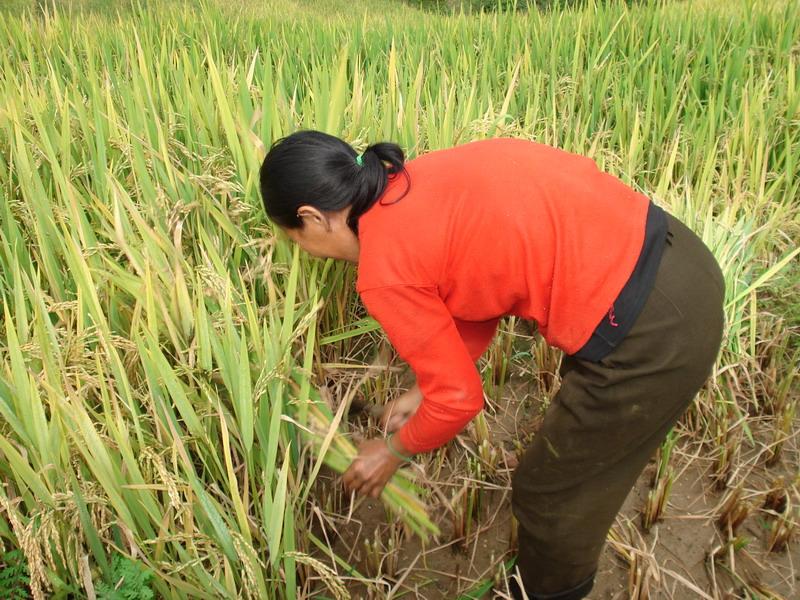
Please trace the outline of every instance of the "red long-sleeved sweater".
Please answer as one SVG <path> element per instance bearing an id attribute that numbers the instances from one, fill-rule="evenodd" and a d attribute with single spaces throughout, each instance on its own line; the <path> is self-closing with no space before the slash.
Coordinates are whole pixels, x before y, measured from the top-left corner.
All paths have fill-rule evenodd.
<path id="1" fill-rule="evenodd" d="M 360 248 L 357 289 L 369 313 L 381 324 L 393 346 L 415 373 L 424 399 L 417 411 L 397 434 L 404 447 L 413 452 L 428 451 L 449 441 L 484 407 L 482 384 L 475 363 L 491 341 L 500 317 L 508 314 L 534 320 L 546 341 L 570 354 L 581 348 L 612 304 L 632 272 L 642 247 L 649 200 L 612 176 L 599 171 L 591 159 L 525 140 L 498 138 L 428 153 L 405 164 L 412 183 L 408 195 L 395 202 L 406 189 L 405 176 L 392 177 L 381 199 L 359 219 Z"/>

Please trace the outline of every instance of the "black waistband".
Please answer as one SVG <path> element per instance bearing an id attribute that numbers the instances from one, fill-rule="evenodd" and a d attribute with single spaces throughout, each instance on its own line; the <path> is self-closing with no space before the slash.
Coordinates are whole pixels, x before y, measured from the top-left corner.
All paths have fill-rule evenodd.
<path id="1" fill-rule="evenodd" d="M 643 246 L 633 272 L 608 311 L 596 328 L 588 341 L 573 356 L 580 359 L 595 362 L 603 358 L 620 343 L 633 325 L 641 310 L 653 286 L 668 233 L 668 224 L 665 212 L 650 200 L 647 214 Z"/>

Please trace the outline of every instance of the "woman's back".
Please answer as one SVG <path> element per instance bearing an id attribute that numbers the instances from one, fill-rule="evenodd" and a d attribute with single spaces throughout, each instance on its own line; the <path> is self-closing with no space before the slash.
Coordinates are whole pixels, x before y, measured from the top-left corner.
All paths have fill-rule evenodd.
<path id="1" fill-rule="evenodd" d="M 383 305 L 408 301 L 408 288 L 397 297 L 397 287 L 434 288 L 453 317 L 468 321 L 483 321 L 509 313 L 536 320 L 546 340 L 570 353 L 582 347 L 632 273 L 642 247 L 649 201 L 612 176 L 600 172 L 592 160 L 527 140 L 502 138 L 480 141 L 424 155 L 406 164 L 411 180 L 410 193 L 395 203 L 407 187 L 404 176 L 392 179 L 382 198 L 359 221 L 360 250 L 358 289 L 371 311 L 386 312 Z M 380 320 L 391 337 L 392 324 Z"/>

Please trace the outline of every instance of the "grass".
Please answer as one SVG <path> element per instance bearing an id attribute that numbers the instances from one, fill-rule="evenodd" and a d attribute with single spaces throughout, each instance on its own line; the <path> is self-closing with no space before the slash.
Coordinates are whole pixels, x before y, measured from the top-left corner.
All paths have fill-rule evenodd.
<path id="1" fill-rule="evenodd" d="M 9 14 L 0 26 L 0 273 L 3 313 L 0 357 L 0 544 L 24 551 L 34 597 L 63 597 L 114 584 L 115 556 L 131 558 L 153 573 L 152 588 L 162 597 L 303 597 L 314 589 L 342 595 L 340 576 L 378 587 L 382 577 L 334 555 L 314 520 L 348 511 L 349 500 L 318 481 L 323 465 L 342 470 L 354 450 L 345 421 L 350 403 L 362 396 L 381 402 L 400 385 L 399 375 L 379 349 L 382 337 L 357 304 L 350 267 L 300 256 L 266 224 L 257 193 L 257 168 L 269 142 L 301 126 L 326 130 L 360 145 L 389 138 L 415 154 L 496 134 L 528 137 L 591 156 L 604 168 L 651 196 L 701 234 L 718 258 L 726 275 L 728 329 L 715 375 L 684 422 L 688 437 L 716 459 L 714 482 L 723 489 L 737 489 L 745 460 L 740 448 L 759 444 L 756 422 L 772 429 L 768 458 L 778 464 L 796 431 L 796 298 L 798 219 L 800 22 L 790 2 L 738 2 L 606 4 L 555 13 L 432 14 L 386 2 L 385 9 L 327 12 L 305 3 L 235 6 L 210 1 L 199 8 L 177 3 L 147 4 L 115 14 L 92 2 L 80 18 L 62 11 Z M 447 476 L 452 459 L 444 450 L 420 460 L 424 467 L 400 476 L 383 498 L 406 521 L 392 541 L 437 528 L 415 498 L 429 496 L 432 473 Z M 464 544 L 479 534 L 481 486 L 498 474 L 500 449 L 483 426 L 469 441 L 471 483 L 458 482 Z M 482 366 L 491 399 L 500 401 L 516 331 L 507 326 Z M 558 353 L 530 346 L 542 374 L 534 383 L 544 399 L 553 390 Z M 654 518 L 668 500 L 670 473 L 654 500 Z M 796 519 L 789 511 L 788 521 L 774 524 L 778 544 Z M 380 564 L 372 541 L 372 571 Z"/>

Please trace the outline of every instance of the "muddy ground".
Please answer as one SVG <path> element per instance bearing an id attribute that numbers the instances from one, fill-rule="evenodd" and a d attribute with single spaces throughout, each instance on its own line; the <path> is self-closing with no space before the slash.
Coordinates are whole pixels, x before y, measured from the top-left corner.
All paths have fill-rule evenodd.
<path id="1" fill-rule="evenodd" d="M 604 551 L 590 599 L 703 598 L 800 598 L 800 545 L 797 541 L 797 514 L 798 450 L 795 436 L 786 442 L 780 460 L 769 466 L 760 438 L 770 437 L 755 418 L 749 422 L 755 440 L 739 450 L 738 463 L 726 487 L 715 485 L 711 476 L 713 459 L 707 442 L 701 442 L 677 425 L 678 441 L 670 462 L 675 475 L 663 516 L 647 533 L 642 530 L 642 515 L 656 468 L 656 458 L 652 459 L 627 498 Z M 474 446 L 469 429 L 439 453 L 422 460 L 425 477 L 434 491 L 430 501 L 431 513 L 441 530 L 441 536 L 424 547 L 417 538 L 405 531 L 378 501 L 357 498 L 352 502 L 337 492 L 331 506 L 330 490 L 340 489 L 337 477 L 324 473 L 318 484 L 328 497 L 327 521 L 318 518 L 315 528 L 340 557 L 371 582 L 367 585 L 338 567 L 338 575 L 352 598 L 406 598 L 410 599 L 507 598 L 507 574 L 502 564 L 514 555 L 510 502 L 510 478 L 519 448 L 536 432 L 544 406 L 530 398 L 541 397 L 532 387 L 530 377 L 518 376 L 507 384 L 487 416 L 493 446 L 504 449 L 499 471 L 478 484 L 482 505 L 467 536 L 454 535 L 453 507 L 469 475 L 466 457 Z M 733 535 L 718 524 L 734 488 L 741 488 L 737 505 L 749 507 L 749 513 Z M 767 551 L 772 529 L 783 517 L 795 531 L 786 549 Z M 765 499 L 783 477 L 785 506 L 764 506 Z M 308 589 L 317 588 L 309 597 L 334 597 L 312 576 Z M 479 594 L 475 589 L 492 578 L 493 590 Z"/>

